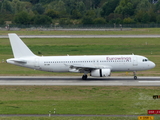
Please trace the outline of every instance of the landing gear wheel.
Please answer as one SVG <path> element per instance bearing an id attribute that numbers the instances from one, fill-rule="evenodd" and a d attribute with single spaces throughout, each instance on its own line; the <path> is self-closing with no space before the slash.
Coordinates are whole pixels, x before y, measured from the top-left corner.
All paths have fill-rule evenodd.
<path id="1" fill-rule="evenodd" d="M 137 80 L 137 76 L 134 76 L 134 79 Z"/>
<path id="2" fill-rule="evenodd" d="M 137 81 L 136 71 L 133 71 L 135 81 L 136 79 Z"/>
<path id="3" fill-rule="evenodd" d="M 87 79 L 87 75 L 83 75 L 82 78 L 82 80 L 86 80 Z"/>

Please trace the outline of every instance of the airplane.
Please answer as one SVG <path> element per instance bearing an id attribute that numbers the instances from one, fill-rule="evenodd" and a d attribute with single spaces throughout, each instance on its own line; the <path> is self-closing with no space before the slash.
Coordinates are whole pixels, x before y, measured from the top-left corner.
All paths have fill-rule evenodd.
<path id="1" fill-rule="evenodd" d="M 147 70 L 151 69 L 155 67 L 155 63 L 151 61 L 147 58 L 143 56 L 137 55 L 131 54 L 133 55 L 91 55 L 71 56 L 68 55 L 64 56 L 38 56 L 33 53 L 19 37 L 18 35 L 14 33 L 9 33 L 11 34 L 8 34 L 14 58 L 7 59 L 6 62 L 12 64 L 19 66 L 20 66 L 33 69 L 42 71 L 55 72 L 68 72 L 83 73 L 82 79 L 85 80 L 87 79 L 87 75 L 90 74 L 90 76 L 95 77 L 109 77 L 111 74 L 111 72 L 118 71 L 129 71 L 133 72 L 134 77 L 135 81 L 137 79 L 136 72 L 138 71 Z"/>

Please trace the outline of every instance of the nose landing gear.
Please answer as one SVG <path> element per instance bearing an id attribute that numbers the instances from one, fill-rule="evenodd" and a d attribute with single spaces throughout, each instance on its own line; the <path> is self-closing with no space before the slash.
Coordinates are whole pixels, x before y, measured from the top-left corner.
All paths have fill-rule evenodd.
<path id="1" fill-rule="evenodd" d="M 133 72 L 134 78 L 134 80 L 137 80 L 136 71 Z"/>

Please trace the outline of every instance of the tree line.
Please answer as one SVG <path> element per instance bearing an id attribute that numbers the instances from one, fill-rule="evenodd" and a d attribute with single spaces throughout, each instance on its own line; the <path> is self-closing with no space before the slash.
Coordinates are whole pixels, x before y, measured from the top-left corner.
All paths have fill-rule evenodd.
<path id="1" fill-rule="evenodd" d="M 114 24 L 143 24 L 148 23 L 146 24 L 154 23 L 159 24 L 160 22 L 160 0 L 0 0 L 0 25 L 6 24 L 5 23 L 5 21 L 12 21 L 12 24 L 21 25 L 80 25 L 93 25 Z"/>

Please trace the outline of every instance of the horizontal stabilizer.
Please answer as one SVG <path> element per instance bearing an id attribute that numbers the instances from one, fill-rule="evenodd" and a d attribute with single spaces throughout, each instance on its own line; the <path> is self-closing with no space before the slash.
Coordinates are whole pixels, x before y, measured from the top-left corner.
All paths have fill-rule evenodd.
<path id="1" fill-rule="evenodd" d="M 18 59 L 7 59 L 7 63 L 14 63 L 12 62 L 20 63 L 24 64 L 28 62 L 27 61 Z"/>

